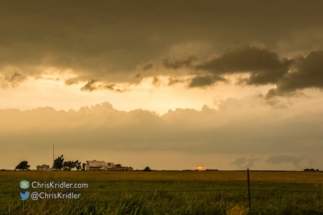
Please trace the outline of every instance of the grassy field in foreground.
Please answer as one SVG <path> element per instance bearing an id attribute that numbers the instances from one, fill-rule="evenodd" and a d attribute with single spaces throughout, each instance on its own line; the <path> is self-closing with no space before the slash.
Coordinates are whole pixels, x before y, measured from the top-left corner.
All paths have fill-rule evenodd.
<path id="1" fill-rule="evenodd" d="M 0 176 L 0 214 L 323 214 L 323 173 L 319 172 L 250 172 L 251 200 L 251 210 L 248 209 L 247 177 L 246 172 L 222 171 L 204 171 L 200 172 L 188 171 L 131 172 L 110 172 L 106 171 L 90 172 L 43 172 L 29 171 L 19 172 L 1 171 Z M 48 182 L 88 183 L 88 189 L 39 189 L 28 188 L 28 192 L 64 193 L 68 191 L 80 194 L 80 199 L 41 199 L 37 201 L 29 199 L 21 202 L 19 194 L 22 190 L 19 187 L 19 182 L 24 179 L 29 181 Z"/>

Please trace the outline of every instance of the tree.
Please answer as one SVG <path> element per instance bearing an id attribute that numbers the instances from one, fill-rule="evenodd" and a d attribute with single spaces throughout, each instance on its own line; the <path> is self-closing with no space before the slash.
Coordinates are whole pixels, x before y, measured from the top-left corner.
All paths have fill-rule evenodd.
<path id="1" fill-rule="evenodd" d="M 77 159 L 75 162 L 75 168 L 78 170 L 82 170 L 81 161 L 80 163 Z"/>
<path id="2" fill-rule="evenodd" d="M 61 156 L 60 156 L 54 160 L 53 167 L 51 168 L 56 169 L 62 169 L 63 167 L 64 159 L 62 154 Z"/>
<path id="3" fill-rule="evenodd" d="M 148 166 L 142 171 L 152 171 Z"/>
<path id="4" fill-rule="evenodd" d="M 29 169 L 30 165 L 28 165 L 28 161 L 23 161 L 21 162 L 17 165 L 15 169 L 20 169 L 24 170 Z"/>
<path id="5" fill-rule="evenodd" d="M 65 170 L 65 166 L 68 171 L 69 171 L 73 168 L 77 168 L 75 169 L 80 170 L 81 168 L 81 161 L 80 163 L 77 159 L 76 161 L 67 161 L 63 163 L 63 166 Z"/>

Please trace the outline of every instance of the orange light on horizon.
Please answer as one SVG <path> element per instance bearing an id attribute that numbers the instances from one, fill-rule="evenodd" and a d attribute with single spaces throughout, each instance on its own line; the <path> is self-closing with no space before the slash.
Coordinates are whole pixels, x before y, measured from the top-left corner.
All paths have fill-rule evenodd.
<path id="1" fill-rule="evenodd" d="M 198 171 L 202 171 L 203 169 L 203 167 L 202 166 L 198 166 L 198 169 L 197 167 Z"/>

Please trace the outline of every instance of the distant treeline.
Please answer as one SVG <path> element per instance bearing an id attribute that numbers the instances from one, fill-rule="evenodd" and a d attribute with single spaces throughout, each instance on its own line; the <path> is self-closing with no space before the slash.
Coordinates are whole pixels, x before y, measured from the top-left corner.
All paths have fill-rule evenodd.
<path id="1" fill-rule="evenodd" d="M 317 169 L 316 170 L 312 168 L 311 169 L 307 168 L 303 170 L 306 171 L 319 171 L 321 170 Z"/>

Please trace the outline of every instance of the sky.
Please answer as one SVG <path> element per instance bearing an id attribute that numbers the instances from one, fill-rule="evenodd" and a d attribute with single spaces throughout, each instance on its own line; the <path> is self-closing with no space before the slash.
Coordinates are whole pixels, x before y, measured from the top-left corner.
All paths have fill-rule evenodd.
<path id="1" fill-rule="evenodd" d="M 260 1 L 256 0 L 238 1 L 190 1 L 94 1 L 31 1 L 0 1 L 0 169 L 13 169 L 21 160 L 27 160 L 33 169 L 42 164 L 53 164 L 53 145 L 55 145 L 55 157 L 63 154 L 66 160 L 102 160 L 142 169 L 148 166 L 152 169 L 163 170 L 196 169 L 199 165 L 205 169 L 234 170 L 249 169 L 280 170 L 302 170 L 306 168 L 323 169 L 323 92 L 323 13 L 323 2 L 318 0 L 308 1 Z"/>

